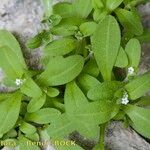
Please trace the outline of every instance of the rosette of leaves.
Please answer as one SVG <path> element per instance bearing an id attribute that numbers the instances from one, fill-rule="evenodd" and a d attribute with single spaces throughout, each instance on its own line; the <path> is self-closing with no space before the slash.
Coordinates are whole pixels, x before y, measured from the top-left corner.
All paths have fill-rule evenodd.
<path id="1" fill-rule="evenodd" d="M 0 83 L 13 88 L 11 93 L 0 92 L 0 141 L 15 141 L 17 146 L 22 150 L 33 149 L 41 149 L 40 145 L 33 144 L 26 146 L 26 142 L 39 142 L 41 139 L 54 141 L 59 139 L 64 140 L 68 139 L 70 133 L 77 131 L 84 137 L 94 140 L 98 143 L 92 150 L 103 150 L 105 146 L 104 143 L 104 135 L 106 126 L 113 120 L 121 120 L 128 126 L 132 126 L 138 133 L 147 138 L 150 138 L 150 111 L 148 108 L 150 104 L 150 97 L 145 95 L 150 89 L 150 72 L 138 76 L 138 66 L 140 61 L 141 51 L 140 42 L 149 41 L 149 34 L 144 32 L 140 18 L 135 6 L 144 1 L 124 0 L 75 0 L 72 2 L 61 2 L 52 6 L 52 1 L 48 0 L 44 0 L 45 8 L 45 15 L 42 23 L 49 27 L 49 29 L 44 30 L 27 42 L 27 47 L 31 49 L 35 49 L 39 47 L 43 48 L 43 58 L 41 59 L 44 69 L 40 71 L 38 70 L 33 70 L 26 64 L 18 42 L 12 34 L 5 30 L 0 30 L 0 67 L 3 72 L 4 78 Z M 55 149 L 62 150 L 82 150 L 82 145 L 68 146 L 54 145 Z M 128 98 L 126 103 L 123 102 L 124 95 Z M 128 71 L 132 68 L 132 73 Z"/>

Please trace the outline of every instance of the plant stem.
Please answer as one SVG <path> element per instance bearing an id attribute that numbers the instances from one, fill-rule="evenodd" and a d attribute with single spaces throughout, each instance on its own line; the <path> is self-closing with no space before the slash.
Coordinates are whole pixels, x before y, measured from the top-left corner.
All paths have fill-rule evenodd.
<path id="1" fill-rule="evenodd" d="M 105 130 L 107 123 L 100 125 L 100 150 L 105 150 Z"/>
<path id="2" fill-rule="evenodd" d="M 43 0 L 44 7 L 45 11 L 45 17 L 50 17 L 48 16 L 52 15 L 52 10 L 53 12 L 52 7 L 52 0 Z"/>

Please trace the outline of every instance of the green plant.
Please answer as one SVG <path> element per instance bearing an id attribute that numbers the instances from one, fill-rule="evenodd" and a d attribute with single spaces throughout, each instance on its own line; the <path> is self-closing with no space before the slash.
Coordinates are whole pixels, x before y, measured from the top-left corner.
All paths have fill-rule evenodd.
<path id="1" fill-rule="evenodd" d="M 126 126 L 131 126 L 140 134 L 150 139 L 150 110 L 144 106 L 150 106 L 150 97 L 144 94 L 150 90 L 150 73 L 148 72 L 142 75 L 138 75 L 138 66 L 140 61 L 141 51 L 140 43 L 137 39 L 143 42 L 149 42 L 149 34 L 143 32 L 143 28 L 137 11 L 135 6 L 144 1 L 140 0 L 76 0 L 72 3 L 66 2 L 57 3 L 52 7 L 50 0 L 44 0 L 45 8 L 45 15 L 42 22 L 48 27 L 27 42 L 27 47 L 33 49 L 43 47 L 44 54 L 40 62 L 44 68 L 43 70 L 33 70 L 27 66 L 23 57 L 20 46 L 12 34 L 4 30 L 0 30 L 0 68 L 4 71 L 5 78 L 1 81 L 4 85 L 13 87 L 13 93 L 0 93 L 0 135 L 1 141 L 14 141 L 19 145 L 21 150 L 36 150 L 41 149 L 35 144 L 26 146 L 27 141 L 39 141 L 41 138 L 55 140 L 67 139 L 70 133 L 77 131 L 82 135 L 88 138 L 100 141 L 93 150 L 104 150 L 104 139 L 105 129 L 111 120 L 122 120 Z M 56 145 L 56 149 L 61 150 L 79 150 L 83 148 L 77 146 L 64 146 Z"/>

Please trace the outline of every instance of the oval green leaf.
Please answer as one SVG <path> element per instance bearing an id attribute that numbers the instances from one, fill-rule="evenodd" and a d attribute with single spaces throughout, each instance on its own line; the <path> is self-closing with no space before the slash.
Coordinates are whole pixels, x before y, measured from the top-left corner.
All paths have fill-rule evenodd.
<path id="1" fill-rule="evenodd" d="M 101 23 L 99 23 L 97 30 L 96 30 L 91 39 L 93 52 L 100 71 L 101 72 L 104 79 L 110 81 L 111 79 L 111 75 L 113 67 L 115 64 L 115 63 L 118 53 L 120 45 L 121 38 L 119 25 L 118 24 L 115 18 L 111 16 L 107 16 Z"/>
<path id="2" fill-rule="evenodd" d="M 81 24 L 79 28 L 81 32 L 84 36 L 85 37 L 90 36 L 94 33 L 97 28 L 97 23 L 93 22 L 86 22 L 82 24 Z"/>
<path id="3" fill-rule="evenodd" d="M 24 121 L 23 120 L 20 126 L 20 130 L 25 134 L 29 134 L 27 135 L 34 134 L 36 132 L 36 128 L 32 125 Z"/>
<path id="4" fill-rule="evenodd" d="M 69 53 L 74 50 L 77 46 L 77 41 L 75 39 L 71 38 L 63 38 L 56 40 L 52 42 L 45 46 L 47 47 L 44 48 L 44 52 L 46 52 L 43 54 L 51 57 L 65 55 Z"/>
<path id="5" fill-rule="evenodd" d="M 20 46 L 18 42 L 14 36 L 8 31 L 6 30 L 0 30 L 0 47 L 2 46 L 6 46 L 10 48 L 16 55 L 20 62 L 20 65 L 21 63 L 23 67 L 26 68 L 26 66 L 22 53 Z"/>
<path id="6" fill-rule="evenodd" d="M 139 98 L 145 94 L 146 92 L 150 91 L 150 73 L 145 73 L 147 74 L 142 75 L 138 77 L 137 77 L 129 82 L 125 87 L 125 88 L 127 91 L 131 99 L 131 100 L 135 100 Z"/>
<path id="7" fill-rule="evenodd" d="M 26 120 L 29 121 L 39 124 L 47 124 L 52 122 L 59 117 L 61 113 L 57 110 L 52 108 L 42 108 L 44 109 L 40 109 L 39 111 L 32 113 L 27 113 L 25 117 Z"/>
<path id="8" fill-rule="evenodd" d="M 138 15 L 134 12 L 119 8 L 120 9 L 118 9 L 115 11 L 120 22 L 125 29 L 132 33 L 136 35 L 141 35 L 143 32 L 143 28 L 142 24 Z"/>
<path id="9" fill-rule="evenodd" d="M 41 96 L 42 94 L 42 92 L 40 88 L 35 82 L 32 78 L 28 78 L 28 80 L 27 78 L 23 84 L 20 89 L 22 93 L 30 97 L 36 97 L 36 98 Z"/>
<path id="10" fill-rule="evenodd" d="M 115 10 L 123 1 L 124 0 L 106 0 L 106 7 L 111 11 Z"/>
<path id="11" fill-rule="evenodd" d="M 23 67 L 15 52 L 7 46 L 3 46 L 1 47 L 0 48 L 0 68 L 2 68 L 2 69 L 5 73 L 6 77 L 8 77 L 13 80 L 14 80 L 15 83 L 15 79 L 20 78 L 21 78 L 24 72 L 25 72 Z"/>
<path id="12" fill-rule="evenodd" d="M 46 95 L 45 94 L 41 94 L 43 95 L 37 98 L 38 97 L 36 97 L 32 99 L 31 100 L 28 105 L 27 107 L 27 111 L 30 113 L 32 113 L 38 111 L 44 104 L 46 100 Z"/>
<path id="13" fill-rule="evenodd" d="M 87 1 L 83 0 L 75 0 L 73 4 L 73 7 L 75 11 L 77 17 L 85 18 L 88 17 L 88 16 L 92 10 L 92 1 L 90 0 L 85 0 Z"/>
<path id="14" fill-rule="evenodd" d="M 19 93 L 13 93 L 11 97 L 7 99 L 0 102 L 0 115 L 1 113 L 0 118 L 0 135 L 2 135 L 9 131 L 9 130 L 13 128 L 19 116 L 20 107 L 21 103 L 21 99 L 22 95 Z"/>
<path id="15" fill-rule="evenodd" d="M 150 109 L 146 109 L 144 108 L 131 105 L 129 105 L 125 108 L 124 112 L 125 110 L 126 113 L 130 118 L 132 122 L 131 121 L 131 126 L 138 132 L 142 135 L 148 138 L 150 138 Z"/>
<path id="16" fill-rule="evenodd" d="M 50 97 L 54 97 L 58 96 L 60 92 L 58 92 L 60 91 L 56 88 L 49 87 L 46 92 L 46 94 Z"/>
<path id="17" fill-rule="evenodd" d="M 118 67 L 122 68 L 128 66 L 128 58 L 126 53 L 124 49 L 121 47 L 118 54 L 116 61 L 115 66 Z"/>
<path id="18" fill-rule="evenodd" d="M 55 14 L 59 14 L 62 18 L 66 18 L 70 17 L 75 16 L 75 12 L 74 12 L 72 4 L 67 2 L 60 2 L 62 3 L 58 3 L 53 6 L 53 13 Z"/>
<path id="19" fill-rule="evenodd" d="M 130 39 L 130 40 L 127 44 L 125 48 L 125 50 L 127 54 L 129 61 L 129 66 L 135 67 L 139 67 L 138 66 L 140 62 L 141 56 L 141 47 L 140 42 L 136 39 Z"/>
<path id="20" fill-rule="evenodd" d="M 88 91 L 92 88 L 101 84 L 97 79 L 92 76 L 91 76 L 87 74 L 81 74 L 77 79 L 79 85 L 82 90 L 86 95 Z"/>
<path id="21" fill-rule="evenodd" d="M 50 60 L 44 72 L 39 76 L 38 81 L 41 84 L 47 86 L 53 86 L 62 85 L 67 83 L 71 81 L 77 77 L 82 70 L 84 63 L 84 58 L 78 55 L 74 55 L 66 58 L 61 57 L 57 57 L 53 59 Z"/>
<path id="22" fill-rule="evenodd" d="M 114 94 L 122 85 L 122 83 L 117 81 L 112 81 L 110 82 L 104 82 L 100 85 L 97 86 L 90 89 L 87 95 L 89 99 L 94 100 L 104 100 L 102 101 L 107 100 L 112 100 L 114 96 Z"/>
<path id="23" fill-rule="evenodd" d="M 97 77 L 98 76 L 100 72 L 99 73 L 99 69 L 95 60 L 94 59 L 90 59 L 85 65 L 83 69 L 82 73 L 85 73 L 90 75 L 94 77 Z"/>
<path id="24" fill-rule="evenodd" d="M 41 33 L 37 35 L 27 41 L 26 46 L 29 48 L 34 49 L 40 47 L 42 44 L 42 40 Z"/>

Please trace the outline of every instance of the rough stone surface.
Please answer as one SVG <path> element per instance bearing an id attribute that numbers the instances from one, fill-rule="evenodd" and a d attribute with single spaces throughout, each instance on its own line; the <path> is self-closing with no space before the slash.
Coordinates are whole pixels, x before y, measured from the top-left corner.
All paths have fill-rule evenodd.
<path id="1" fill-rule="evenodd" d="M 22 46 L 23 50 L 23 52 L 27 60 L 30 60 L 28 64 L 33 65 L 37 60 L 40 52 L 38 51 L 30 53 L 30 51 L 25 48 L 25 44 L 26 40 L 34 35 L 43 28 L 42 27 L 40 23 L 43 15 L 43 8 L 41 3 L 40 0 L 0 0 L 0 29 L 6 29 L 14 33 L 20 42 Z M 108 150 L 150 150 L 150 144 L 147 142 L 134 131 L 130 128 L 129 129 L 125 129 L 123 128 L 121 123 L 119 122 L 113 122 L 109 127 L 107 131 L 106 132 L 106 146 Z M 146 71 L 150 68 L 150 44 L 143 44 L 142 58 L 140 68 L 140 72 L 142 73 Z M 139 7 L 140 12 L 143 19 L 143 23 L 146 28 L 150 27 L 150 4 L 146 4 L 148 5 L 143 5 Z M 84 144 L 84 148 L 86 146 L 85 150 L 90 150 L 93 145 L 93 142 L 88 141 L 88 143 L 89 144 Z M 82 137 L 75 136 L 78 137 L 82 142 Z M 83 144 L 87 142 L 83 140 Z M 1 70 L 0 72 L 0 79 L 1 77 Z M 5 150 L 8 150 L 8 148 L 5 148 Z M 58 1 L 60 0 L 56 0 L 54 2 Z"/>
<path id="2" fill-rule="evenodd" d="M 142 138 L 133 130 L 130 128 L 126 129 L 121 122 L 112 122 L 109 127 L 107 131 L 106 132 L 106 149 L 109 150 L 150 150 L 150 144 L 148 143 Z"/>
<path id="3" fill-rule="evenodd" d="M 147 71 L 148 70 L 150 70 L 150 43 L 146 43 L 148 44 L 143 44 L 142 47 L 142 55 L 140 67 L 140 73 L 143 73 Z M 150 3 L 147 3 L 149 4 L 139 6 L 139 11 L 141 15 L 144 27 L 146 28 L 150 28 Z"/>

